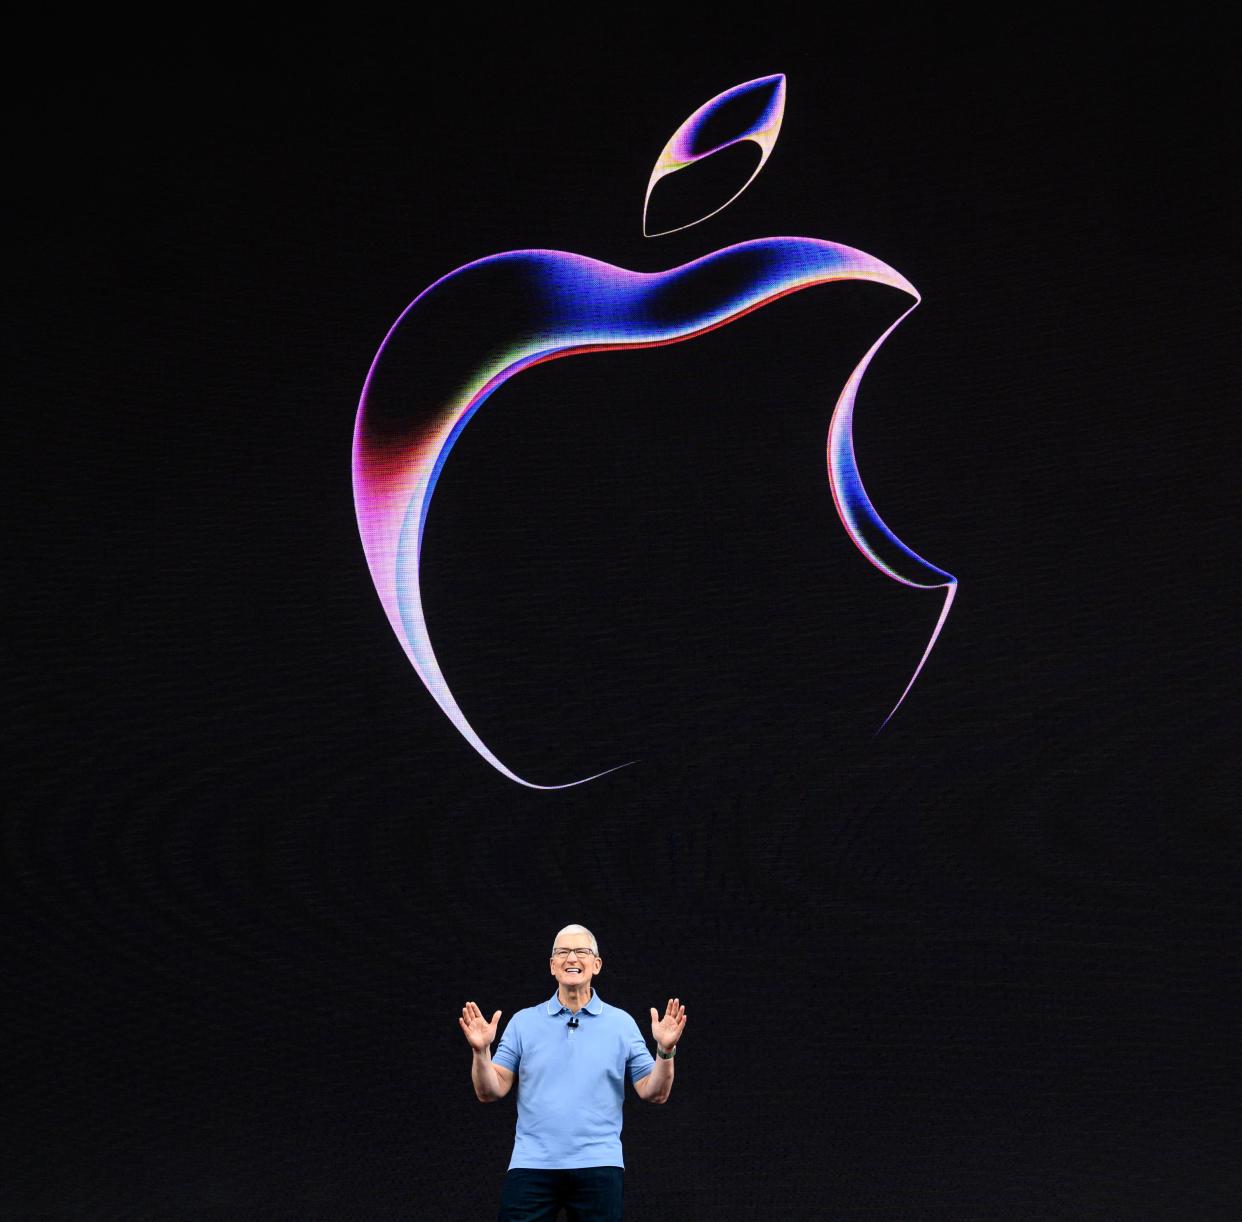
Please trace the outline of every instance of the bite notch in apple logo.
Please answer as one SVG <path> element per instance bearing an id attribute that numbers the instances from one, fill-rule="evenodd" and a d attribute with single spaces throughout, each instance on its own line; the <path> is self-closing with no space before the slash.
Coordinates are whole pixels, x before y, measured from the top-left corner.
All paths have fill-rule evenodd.
<path id="1" fill-rule="evenodd" d="M 859 385 L 878 350 L 920 301 L 918 291 L 895 269 L 862 251 L 815 237 L 765 237 L 732 245 L 659 273 L 638 273 L 569 251 L 517 250 L 486 256 L 451 271 L 424 290 L 400 315 L 379 347 L 362 389 L 353 439 L 353 485 L 357 521 L 369 569 L 385 613 L 404 651 L 433 698 L 477 754 L 510 780 L 533 789 L 563 789 L 606 773 L 558 784 L 538 784 L 513 772 L 483 741 L 459 706 L 442 673 L 428 633 L 419 580 L 427 512 L 441 471 L 464 427 L 499 386 L 529 367 L 563 357 L 689 341 L 796 291 L 838 280 L 870 281 L 893 287 L 911 298 L 908 306 L 876 339 L 850 374 L 830 416 L 827 441 L 828 478 L 837 513 L 850 539 L 876 568 L 904 586 L 945 591 L 938 619 L 910 680 L 882 724 L 887 724 L 919 676 L 947 620 L 958 581 L 905 546 L 879 518 L 863 486 L 854 453 L 853 420 Z M 713 97 L 677 127 L 654 167 L 643 203 L 643 233 L 647 235 L 652 194 L 661 179 L 745 141 L 759 146 L 760 158 L 748 180 L 724 204 L 676 229 L 686 229 L 723 209 L 743 192 L 767 162 L 781 129 L 786 99 L 786 78 L 778 74 L 746 82 Z M 746 98 L 762 102 L 758 119 L 724 139 L 709 136 L 731 104 Z"/>

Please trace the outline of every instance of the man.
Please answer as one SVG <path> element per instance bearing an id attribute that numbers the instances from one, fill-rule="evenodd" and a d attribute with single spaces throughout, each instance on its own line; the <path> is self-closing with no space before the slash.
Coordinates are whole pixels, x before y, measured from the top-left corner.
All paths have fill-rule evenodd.
<path id="1" fill-rule="evenodd" d="M 641 1099 L 662 1104 L 669 1098 L 674 1076 L 673 1059 L 686 1022 L 686 1011 L 677 998 L 669 999 L 664 1016 L 650 1009 L 657 1058 L 653 1059 L 634 1020 L 626 1013 L 606 1005 L 591 986 L 603 967 L 595 937 L 581 925 L 569 925 L 557 933 L 549 963 L 558 988 L 549 1002 L 519 1011 L 508 1024 L 494 1059 L 490 1053 L 501 1011 L 487 1021 L 474 1001 L 466 1004 L 458 1021 L 473 1051 L 471 1077 L 478 1100 L 489 1103 L 505 1096 L 519 1079 L 517 1128 L 513 1153 L 502 1191 L 499 1222 L 551 1222 L 563 1205 L 571 1222 L 619 1222 L 622 1216 L 623 1164 L 620 1137 L 625 1076 Z"/>

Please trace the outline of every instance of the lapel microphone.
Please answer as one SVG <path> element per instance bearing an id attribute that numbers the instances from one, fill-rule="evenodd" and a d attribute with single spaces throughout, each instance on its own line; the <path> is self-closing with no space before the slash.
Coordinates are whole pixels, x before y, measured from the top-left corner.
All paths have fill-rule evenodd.
<path id="1" fill-rule="evenodd" d="M 576 1029 L 580 1025 L 576 1014 L 573 1014 L 568 1021 L 567 1026 L 571 1029 Z"/>

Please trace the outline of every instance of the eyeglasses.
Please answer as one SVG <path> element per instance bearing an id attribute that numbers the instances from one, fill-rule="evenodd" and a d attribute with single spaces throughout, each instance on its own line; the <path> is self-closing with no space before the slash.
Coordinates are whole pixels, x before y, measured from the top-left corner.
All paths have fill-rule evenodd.
<path id="1" fill-rule="evenodd" d="M 565 960 L 570 954 L 574 955 L 580 959 L 585 959 L 591 957 L 598 957 L 595 951 L 588 947 L 581 947 L 577 948 L 555 948 L 552 953 L 552 958 L 559 960 Z"/>

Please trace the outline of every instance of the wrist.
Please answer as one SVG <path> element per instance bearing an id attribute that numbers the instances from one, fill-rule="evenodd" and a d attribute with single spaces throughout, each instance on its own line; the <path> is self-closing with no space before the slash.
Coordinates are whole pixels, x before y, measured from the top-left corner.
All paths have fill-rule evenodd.
<path id="1" fill-rule="evenodd" d="M 671 1060 L 676 1056 L 676 1044 L 666 1051 L 662 1047 L 657 1040 L 656 1049 L 656 1054 L 658 1059 L 665 1060 Z"/>

